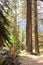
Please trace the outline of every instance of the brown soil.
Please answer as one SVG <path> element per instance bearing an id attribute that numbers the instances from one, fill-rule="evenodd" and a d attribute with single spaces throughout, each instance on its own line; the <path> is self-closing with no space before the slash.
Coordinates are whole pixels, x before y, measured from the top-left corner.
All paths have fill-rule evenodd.
<path id="1" fill-rule="evenodd" d="M 32 55 L 25 53 L 22 58 L 20 58 L 21 65 L 43 65 L 43 55 L 39 56 Z M 22 54 L 23 54 L 23 53 L 22 52 Z"/>

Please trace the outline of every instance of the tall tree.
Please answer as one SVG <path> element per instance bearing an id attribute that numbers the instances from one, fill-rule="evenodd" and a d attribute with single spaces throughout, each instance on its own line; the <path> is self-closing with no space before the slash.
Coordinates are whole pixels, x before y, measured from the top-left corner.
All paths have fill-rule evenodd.
<path id="1" fill-rule="evenodd" d="M 14 18 L 14 35 L 16 38 L 17 40 L 18 36 L 17 32 L 18 34 L 17 29 L 17 4 L 15 0 L 15 6 L 14 7 L 15 11 Z"/>
<path id="2" fill-rule="evenodd" d="M 32 11 L 32 7 L 31 9 L 32 4 L 32 0 L 27 0 L 27 18 L 26 31 L 26 41 L 27 51 L 32 52 L 32 15 L 31 17 Z"/>
<path id="3" fill-rule="evenodd" d="M 39 48 L 38 39 L 38 25 L 37 14 L 37 0 L 34 0 L 34 14 L 35 12 L 34 16 L 35 20 L 34 18 L 35 24 L 35 51 L 38 55 L 39 52 Z"/>
<path id="4" fill-rule="evenodd" d="M 17 5 L 18 1 L 16 0 L 11 0 L 11 10 L 12 8 L 11 16 L 12 20 L 11 18 L 13 24 L 12 28 L 13 28 L 12 32 L 16 39 L 18 35 L 17 30 Z"/>

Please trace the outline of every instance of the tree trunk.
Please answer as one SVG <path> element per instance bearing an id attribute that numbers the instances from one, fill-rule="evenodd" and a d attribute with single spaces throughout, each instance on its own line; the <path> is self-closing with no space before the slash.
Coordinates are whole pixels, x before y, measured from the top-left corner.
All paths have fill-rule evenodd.
<path id="1" fill-rule="evenodd" d="M 13 32 L 16 39 L 18 38 L 18 34 L 17 27 L 17 6 L 15 1 L 15 8 L 14 6 L 15 11 L 14 18 L 14 28 Z"/>
<path id="2" fill-rule="evenodd" d="M 39 48 L 38 39 L 38 25 L 37 14 L 37 0 L 35 0 L 34 2 L 34 6 L 35 10 L 34 8 L 35 16 L 35 51 L 38 55 L 39 52 Z"/>
<path id="3" fill-rule="evenodd" d="M 31 13 L 32 15 L 32 11 L 31 8 L 32 10 L 31 6 L 32 4 L 32 0 L 27 0 L 27 18 L 26 31 L 26 41 L 27 51 L 32 52 L 32 18 Z"/>

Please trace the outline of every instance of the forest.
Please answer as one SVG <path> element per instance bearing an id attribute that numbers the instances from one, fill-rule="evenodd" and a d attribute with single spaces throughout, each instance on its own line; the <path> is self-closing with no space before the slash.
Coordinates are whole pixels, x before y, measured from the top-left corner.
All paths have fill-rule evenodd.
<path id="1" fill-rule="evenodd" d="M 33 64 L 40 65 L 38 64 L 43 65 L 43 0 L 0 0 L 0 65 L 35 65 Z"/>

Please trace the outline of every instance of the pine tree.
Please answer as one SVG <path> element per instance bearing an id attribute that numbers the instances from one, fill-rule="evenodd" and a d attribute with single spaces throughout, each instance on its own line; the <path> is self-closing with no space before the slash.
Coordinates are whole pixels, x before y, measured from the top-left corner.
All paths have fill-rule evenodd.
<path id="1" fill-rule="evenodd" d="M 32 4 L 32 0 L 27 0 L 27 19 L 26 32 L 26 41 L 27 51 L 32 52 L 32 16 L 31 18 L 32 10 L 31 6 Z"/>
<path id="2" fill-rule="evenodd" d="M 34 18 L 35 24 L 35 51 L 38 55 L 39 51 L 39 47 L 38 38 L 38 25 L 37 14 L 37 0 L 35 0 L 34 3 L 34 9 L 35 15 L 34 16 L 35 20 Z"/>

